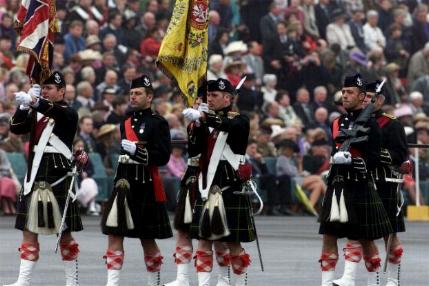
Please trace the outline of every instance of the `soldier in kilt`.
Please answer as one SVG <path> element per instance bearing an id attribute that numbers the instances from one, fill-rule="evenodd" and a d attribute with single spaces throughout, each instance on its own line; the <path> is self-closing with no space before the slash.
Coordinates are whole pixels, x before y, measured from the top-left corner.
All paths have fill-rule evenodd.
<path id="1" fill-rule="evenodd" d="M 167 286 L 190 286 L 191 261 L 193 252 L 192 240 L 190 236 L 190 228 L 192 221 L 192 207 L 200 196 L 198 189 L 198 177 L 200 170 L 200 166 L 201 146 L 198 146 L 199 142 L 196 136 L 200 122 L 192 122 L 187 126 L 188 146 L 188 159 L 186 172 L 181 181 L 178 197 L 174 220 L 174 227 L 177 231 L 177 239 L 175 252 L 173 256 L 177 265 L 177 275 L 176 280 L 164 285 Z M 225 286 L 230 285 L 230 255 L 229 250 L 225 243 L 218 241 L 214 241 L 214 247 L 217 262 L 219 266 L 219 272 L 217 286 Z M 202 102 L 203 96 L 207 95 L 207 83 L 203 83 L 198 90 L 198 96 L 193 107 L 197 109 Z"/>
<path id="2" fill-rule="evenodd" d="M 172 237 L 172 232 L 165 204 L 166 198 L 158 168 L 169 162 L 171 147 L 169 127 L 167 121 L 157 113 L 150 110 L 153 97 L 153 91 L 150 79 L 146 75 L 132 80 L 130 92 L 130 105 L 132 109 L 120 126 L 122 140 L 120 144 L 122 148 L 114 184 L 114 189 L 108 201 L 102 220 L 102 232 L 108 236 L 108 248 L 105 255 L 108 272 L 107 286 L 119 285 L 120 272 L 124 258 L 124 250 L 123 243 L 124 237 L 140 238 L 144 252 L 144 258 L 148 274 L 148 285 L 153 286 L 160 285 L 160 271 L 163 258 L 155 240 Z"/>
<path id="3" fill-rule="evenodd" d="M 208 106 L 201 103 L 199 111 L 189 108 L 183 111 L 185 118 L 195 123 L 193 130 L 193 139 L 201 154 L 200 163 L 200 170 L 198 178 L 198 187 L 200 194 L 196 200 L 190 231 L 191 238 L 199 239 L 198 249 L 195 255 L 199 286 L 209 286 L 213 262 L 212 245 L 214 241 L 226 242 L 230 251 L 231 264 L 235 278 L 235 285 L 247 285 L 247 269 L 250 264 L 250 257 L 241 246 L 241 242 L 252 242 L 255 238 L 255 231 L 251 216 L 251 205 L 248 197 L 236 193 L 241 191 L 242 179 L 240 175 L 240 167 L 243 162 L 249 134 L 249 119 L 245 116 L 231 111 L 234 90 L 229 80 L 221 79 L 208 81 L 208 93 L 207 98 Z"/>
<path id="4" fill-rule="evenodd" d="M 54 72 L 41 85 L 34 85 L 27 93 L 23 92 L 16 93 L 16 102 L 20 105 L 10 122 L 10 131 L 16 134 L 30 134 L 30 140 L 28 168 L 22 189 L 19 195 L 15 227 L 23 232 L 23 238 L 20 248 L 21 265 L 18 280 L 12 286 L 25 286 L 30 285 L 31 276 L 39 257 L 39 249 L 38 234 L 56 234 L 60 232 L 60 226 L 71 182 L 72 161 L 74 156 L 71 151 L 73 140 L 77 130 L 78 113 L 64 102 L 65 86 L 64 76 L 58 72 Z M 61 255 L 65 265 L 66 285 L 78 285 L 77 277 L 77 260 L 79 252 L 79 246 L 71 234 L 72 231 L 79 231 L 83 229 L 77 205 L 70 199 L 65 220 L 65 226 L 60 242 Z M 81 154 L 84 158 L 87 162 L 87 154 Z"/>
<path id="5" fill-rule="evenodd" d="M 377 190 L 388 216 L 393 230 L 393 233 L 384 237 L 386 248 L 389 236 L 391 240 L 388 256 L 388 277 L 386 286 L 392 286 L 399 285 L 400 281 L 400 263 L 403 252 L 403 248 L 396 233 L 405 231 L 404 216 L 401 206 L 402 200 L 400 190 L 400 185 L 402 181 L 401 165 L 406 167 L 408 156 L 407 142 L 404 129 L 401 123 L 394 117 L 381 111 L 382 107 L 386 98 L 383 94 L 379 94 L 376 99 L 374 115 L 382 132 L 380 162 L 371 174 L 376 184 Z M 341 285 L 354 285 L 358 263 L 361 259 L 362 255 L 362 250 L 358 241 L 349 240 L 344 249 L 345 265 L 344 274 L 340 279 L 334 280 L 334 284 Z M 366 97 L 364 103 L 364 107 L 368 106 L 374 96 L 376 96 L 376 90 L 381 82 L 376 81 L 366 85 Z"/>
<path id="6" fill-rule="evenodd" d="M 368 135 L 367 139 L 352 144 L 348 152 L 339 151 L 340 146 L 345 142 L 338 137 L 342 129 L 352 128 L 362 111 L 362 105 L 365 98 L 365 87 L 360 75 L 356 75 L 345 78 L 344 86 L 342 90 L 342 103 L 347 112 L 334 120 L 331 130 L 335 143 L 333 147 L 331 168 L 328 177 L 328 188 L 324 198 L 320 219 L 320 226 L 319 233 L 323 235 L 323 241 L 322 254 L 320 259 L 322 274 L 322 286 L 333 285 L 335 267 L 338 259 L 338 253 L 337 238 L 346 238 L 358 241 L 362 245 L 365 265 L 370 275 L 367 285 L 379 285 L 378 273 L 381 261 L 374 240 L 386 236 L 393 232 L 390 222 L 376 189 L 372 173 L 379 162 L 381 146 L 381 131 L 375 119 L 370 117 L 356 137 Z"/>

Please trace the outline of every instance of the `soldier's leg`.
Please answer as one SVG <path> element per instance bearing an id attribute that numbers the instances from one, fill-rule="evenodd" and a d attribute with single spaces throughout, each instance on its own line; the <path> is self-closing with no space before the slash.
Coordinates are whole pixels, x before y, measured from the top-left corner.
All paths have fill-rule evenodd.
<path id="1" fill-rule="evenodd" d="M 379 274 L 381 263 L 381 259 L 379 255 L 378 249 L 373 240 L 360 240 L 360 242 L 362 246 L 363 252 L 363 256 L 365 261 L 365 265 L 369 273 L 368 281 L 367 285 L 369 286 L 373 286 L 380 285 L 380 279 Z"/>
<path id="2" fill-rule="evenodd" d="M 107 285 L 105 286 L 119 286 L 120 274 L 122 267 L 124 259 L 123 237 L 112 235 L 108 235 L 108 247 L 106 253 L 104 257 L 106 260 L 106 264 L 108 272 Z"/>
<path id="3" fill-rule="evenodd" d="M 190 282 L 191 261 L 193 249 L 192 245 L 192 241 L 188 233 L 178 230 L 177 235 L 176 250 L 174 255 L 175 259 L 175 263 L 177 264 L 177 275 L 176 280 L 170 283 L 164 285 L 166 286 L 189 286 Z"/>
<path id="4" fill-rule="evenodd" d="M 323 241 L 322 252 L 321 257 L 319 261 L 321 265 L 322 276 L 322 280 L 321 285 L 324 286 L 331 286 L 333 282 L 335 273 L 335 268 L 338 260 L 338 256 L 337 237 L 327 234 L 323 234 Z"/>
<path id="5" fill-rule="evenodd" d="M 235 284 L 233 285 L 239 286 L 243 286 L 247 285 L 247 270 L 250 263 L 250 256 L 244 250 L 239 242 L 232 242 L 227 244 L 230 250 L 231 258 L 231 264 L 233 272 L 235 279 Z"/>
<path id="6" fill-rule="evenodd" d="M 37 262 L 39 258 L 39 250 L 38 235 L 34 233 L 27 231 L 23 231 L 23 239 L 21 245 L 19 249 L 21 261 L 20 264 L 20 268 L 19 275 L 17 280 L 14 284 L 4 285 L 5 286 L 28 286 L 30 285 L 32 273 Z"/>
<path id="7" fill-rule="evenodd" d="M 217 286 L 223 286 L 230 285 L 230 268 L 231 260 L 230 251 L 226 243 L 219 241 L 214 241 L 214 248 L 216 256 L 216 260 L 218 264 L 219 268 L 218 281 L 216 285 Z"/>
<path id="8" fill-rule="evenodd" d="M 60 248 L 62 259 L 64 263 L 65 274 L 66 282 L 66 286 L 75 286 L 79 285 L 78 278 L 78 264 L 79 246 L 72 236 L 70 232 L 65 232 L 62 236 L 60 242 Z"/>
<path id="9" fill-rule="evenodd" d="M 334 285 L 341 286 L 354 286 L 355 282 L 356 274 L 358 265 L 362 258 L 362 247 L 359 241 L 352 240 L 348 240 L 344 248 L 343 248 L 345 260 L 345 264 L 343 276 L 339 279 L 333 281 Z"/>
<path id="10" fill-rule="evenodd" d="M 194 255 L 195 261 L 195 265 L 198 276 L 198 286 L 210 286 L 210 278 L 213 266 L 213 260 L 212 241 L 202 240 L 198 240 L 198 247 L 195 256 Z"/>
<path id="11" fill-rule="evenodd" d="M 143 247 L 144 254 L 144 258 L 148 274 L 148 281 L 147 285 L 152 286 L 157 286 L 161 285 L 160 279 L 160 272 L 163 258 L 157 244 L 154 239 L 141 239 L 141 243 Z"/>
<path id="12" fill-rule="evenodd" d="M 397 235 L 398 234 L 392 234 L 391 246 L 388 252 L 389 257 L 388 258 L 388 268 L 387 266 L 388 273 L 387 282 L 386 286 L 393 286 L 400 285 L 400 272 L 401 260 L 403 253 L 403 247 Z M 385 237 L 385 242 L 387 248 L 387 243 L 388 237 Z"/>

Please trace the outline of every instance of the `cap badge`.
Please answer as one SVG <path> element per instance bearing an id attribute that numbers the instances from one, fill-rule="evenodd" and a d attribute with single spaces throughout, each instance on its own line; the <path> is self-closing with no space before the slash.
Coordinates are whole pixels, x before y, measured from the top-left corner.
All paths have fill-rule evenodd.
<path id="1" fill-rule="evenodd" d="M 220 90 L 224 90 L 226 87 L 224 81 L 220 80 L 222 81 L 219 81 L 219 88 Z"/>
<path id="2" fill-rule="evenodd" d="M 54 81 L 56 82 L 54 83 L 60 84 L 61 82 L 61 78 L 59 74 L 57 73 L 55 73 L 54 77 L 55 77 Z"/>

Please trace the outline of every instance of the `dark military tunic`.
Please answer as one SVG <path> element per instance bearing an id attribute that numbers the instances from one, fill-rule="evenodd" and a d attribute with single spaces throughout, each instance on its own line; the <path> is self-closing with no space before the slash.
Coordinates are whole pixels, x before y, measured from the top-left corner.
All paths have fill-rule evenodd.
<path id="1" fill-rule="evenodd" d="M 328 188 L 324 198 L 321 212 L 319 233 L 333 235 L 337 237 L 345 237 L 356 240 L 363 239 L 371 240 L 380 238 L 393 232 L 388 218 L 376 189 L 371 173 L 377 165 L 379 161 L 381 144 L 381 131 L 375 119 L 371 117 L 364 127 L 369 127 L 368 140 L 352 145 L 350 151 L 353 157 L 351 165 L 338 165 L 332 164 L 328 178 Z M 333 137 L 336 141 L 333 147 L 332 155 L 336 154 L 338 147 L 344 142 L 338 142 L 337 134 L 338 129 L 347 129 L 351 127 L 360 114 L 361 110 L 357 110 L 345 115 L 341 115 L 337 122 L 332 125 Z M 338 201 L 342 189 L 344 195 L 348 216 L 348 222 L 344 223 L 330 221 L 330 216 L 333 194 L 335 193 Z M 366 165 L 366 170 L 358 170 L 356 162 L 358 157 L 363 158 Z M 357 134 L 360 136 L 366 134 Z"/>
<path id="2" fill-rule="evenodd" d="M 57 102 L 53 102 L 40 98 L 38 107 L 33 107 L 29 110 L 20 110 L 19 107 L 11 120 L 10 125 L 11 132 L 18 134 L 25 134 L 30 133 L 30 150 L 28 166 L 28 172 L 32 172 L 31 167 L 34 154 L 33 150 L 35 143 L 35 133 L 37 121 L 37 111 L 47 117 L 40 120 L 54 119 L 55 123 L 53 132 L 71 151 L 73 140 L 77 131 L 78 113 L 63 101 Z M 42 158 L 36 175 L 35 182 L 42 181 L 52 184 L 72 170 L 71 163 L 62 154 L 56 153 L 45 153 Z M 28 209 L 31 197 L 31 193 L 25 196 L 22 190 L 18 200 L 16 226 L 17 229 L 24 230 L 26 225 Z M 66 225 L 65 231 L 79 231 L 83 229 L 81 220 L 79 214 L 77 204 L 70 201 L 65 221 Z M 60 209 L 62 215 L 65 204 L 71 180 L 70 176 L 52 189 Z"/>
<path id="3" fill-rule="evenodd" d="M 234 194 L 237 191 L 241 191 L 241 183 L 237 175 L 236 170 L 225 160 L 221 159 L 216 170 L 212 186 L 218 185 L 221 189 L 229 185 L 229 188 L 222 192 L 222 196 L 224 203 L 228 226 L 231 233 L 229 236 L 220 239 L 221 241 L 240 242 L 249 242 L 255 240 L 255 231 L 251 217 L 249 196 Z M 194 154 L 201 154 L 201 166 L 204 166 L 204 156 L 207 152 L 207 142 L 208 138 L 212 132 L 217 132 L 211 135 L 215 136 L 221 131 L 228 132 L 228 136 L 226 142 L 235 154 L 245 155 L 249 133 L 249 120 L 246 116 L 236 113 L 231 112 L 229 107 L 214 113 L 207 113 L 206 121 L 199 125 L 195 125 L 192 130 L 193 134 L 189 137 L 190 143 L 194 145 L 191 149 Z M 199 224 L 204 206 L 202 199 L 198 196 L 194 209 L 194 214 L 190 230 L 192 238 L 200 239 L 199 234 Z M 211 132 L 209 127 L 214 128 Z"/>
<path id="4" fill-rule="evenodd" d="M 376 169 L 372 174 L 376 184 L 378 193 L 382 201 L 390 220 L 394 232 L 405 232 L 404 216 L 403 209 L 398 214 L 398 206 L 401 202 L 401 195 L 398 182 L 389 182 L 389 180 L 394 181 L 400 178 L 399 169 L 402 163 L 408 159 L 408 152 L 406 136 L 403 126 L 395 117 L 386 114 L 381 111 L 378 111 L 374 114 L 382 131 L 382 141 L 381 148 L 387 150 L 388 154 L 387 157 L 382 158 Z"/>
<path id="5" fill-rule="evenodd" d="M 130 189 L 125 194 L 121 194 L 122 190 L 114 189 L 108 201 L 102 220 L 102 230 L 104 234 L 138 238 L 145 239 L 160 239 L 172 237 L 172 232 L 166 208 L 164 202 L 157 201 L 155 195 L 153 174 L 150 169 L 157 166 L 162 166 L 168 163 L 170 157 L 171 147 L 171 143 L 169 127 L 167 121 L 161 116 L 148 108 L 148 109 L 131 112 L 121 124 L 120 127 L 122 139 L 127 139 L 125 129 L 125 124 L 126 120 L 131 119 L 131 126 L 140 141 L 137 145 L 137 149 L 134 155 L 127 154 L 123 149 L 120 155 L 127 155 L 136 163 L 119 163 L 116 176 L 114 180 L 114 186 L 119 179 L 126 179 L 130 185 Z M 123 209 L 123 200 L 126 197 L 134 224 L 134 229 L 129 229 L 123 226 L 126 224 L 124 217 L 118 214 L 119 227 L 111 227 L 106 225 L 107 218 L 112 208 L 116 196 L 118 196 L 118 210 Z"/>

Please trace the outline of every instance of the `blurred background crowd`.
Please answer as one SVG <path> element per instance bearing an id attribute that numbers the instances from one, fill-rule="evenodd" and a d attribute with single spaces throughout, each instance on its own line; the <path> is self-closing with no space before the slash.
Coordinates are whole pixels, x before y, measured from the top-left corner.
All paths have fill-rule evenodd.
<path id="1" fill-rule="evenodd" d="M 266 204 L 264 213 L 268 215 L 293 215 L 306 213 L 295 194 L 296 187 L 302 188 L 309 197 L 311 203 L 317 210 L 326 187 L 320 175 L 328 170 L 332 141 L 329 124 L 344 111 L 341 106 L 341 86 L 345 75 L 359 72 L 367 83 L 381 78 L 386 80 L 384 91 L 386 98 L 384 111 L 397 117 L 404 124 L 409 142 L 429 144 L 429 1 L 402 0 L 210 0 L 208 79 L 226 78 L 236 85 L 245 74 L 247 79 L 234 103 L 236 109 L 250 117 L 251 132 L 246 156 L 253 166 L 253 171 Z M 181 113 L 185 106 L 184 100 L 168 78 L 156 68 L 155 61 L 172 13 L 175 0 L 56 0 L 56 7 L 60 33 L 55 37 L 54 68 L 63 72 L 67 83 L 65 100 L 79 113 L 79 129 L 74 147 L 82 146 L 91 156 L 91 167 L 81 175 L 81 205 L 91 214 L 98 214 L 103 201 L 108 197 L 115 172 L 115 156 L 120 150 L 120 138 L 118 124 L 125 116 L 128 108 L 127 99 L 131 80 L 143 72 L 152 79 L 155 92 L 154 109 L 169 121 L 172 139 L 186 139 L 186 123 Z M 0 0 L 0 201 L 3 214 L 13 214 L 19 183 L 25 173 L 25 158 L 28 153 L 28 138 L 9 133 L 9 120 L 15 111 L 14 92 L 31 88 L 25 72 L 29 55 L 16 52 L 18 36 L 14 30 L 14 20 L 20 0 Z M 170 162 L 162 170 L 169 201 L 169 208 L 173 209 L 179 180 L 186 168 L 186 146 L 174 143 Z M 420 149 L 418 165 L 422 191 L 422 202 L 429 203 L 429 149 Z M 404 186 L 408 201 L 415 204 L 415 178 L 409 177 Z M 410 150 L 411 159 L 415 160 L 415 152 Z"/>

